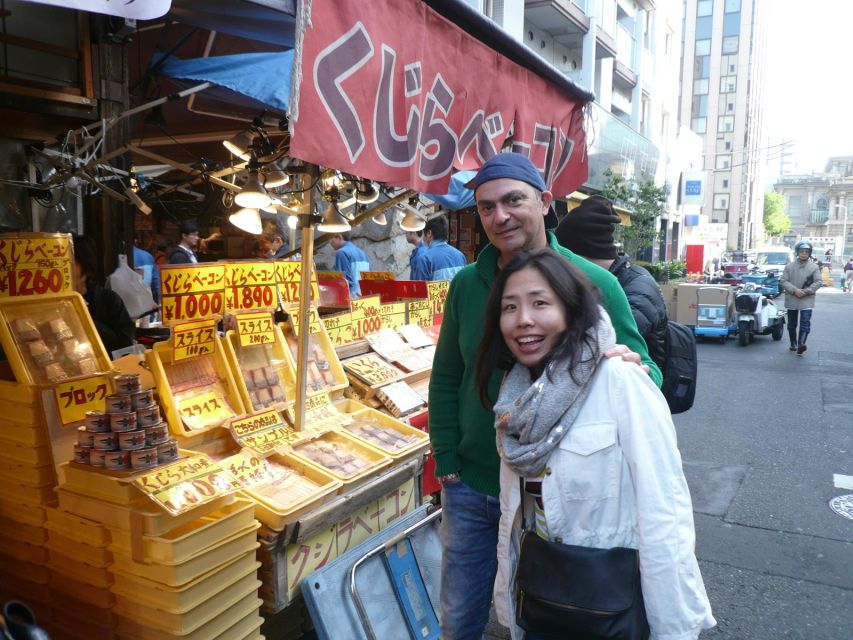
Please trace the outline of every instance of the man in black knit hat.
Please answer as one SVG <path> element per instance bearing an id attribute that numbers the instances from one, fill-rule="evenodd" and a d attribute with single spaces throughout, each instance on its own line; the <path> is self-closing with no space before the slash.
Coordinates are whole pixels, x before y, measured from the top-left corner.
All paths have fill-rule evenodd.
<path id="1" fill-rule="evenodd" d="M 554 232 L 560 245 L 608 270 L 617 278 L 627 297 L 638 328 L 647 345 L 650 356 L 663 372 L 666 354 L 667 317 L 665 304 L 658 284 L 646 269 L 631 263 L 625 254 L 618 254 L 613 237 L 614 224 L 620 224 L 620 218 L 614 211 L 611 202 L 602 196 L 594 195 L 587 198 L 567 215 Z"/>

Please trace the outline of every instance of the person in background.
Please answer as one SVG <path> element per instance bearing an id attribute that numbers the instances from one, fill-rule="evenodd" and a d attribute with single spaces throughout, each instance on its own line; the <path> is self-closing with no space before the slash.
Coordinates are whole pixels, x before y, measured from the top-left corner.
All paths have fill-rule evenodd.
<path id="1" fill-rule="evenodd" d="M 154 255 L 155 263 L 158 268 L 165 265 L 169 264 L 169 257 L 174 249 L 175 245 L 173 239 L 166 237 L 164 237 L 156 242 Z"/>
<path id="2" fill-rule="evenodd" d="M 360 295 L 360 274 L 371 269 L 367 255 L 351 242 L 350 232 L 332 234 L 330 241 L 331 246 L 335 249 L 336 255 L 333 270 L 344 273 L 349 287 L 351 298 Z"/>
<path id="3" fill-rule="evenodd" d="M 448 244 L 449 226 L 447 219 L 444 215 L 427 220 L 424 232 L 424 241 L 427 246 L 426 257 L 428 262 L 429 274 L 428 280 L 434 281 L 439 280 L 451 280 L 467 263 L 465 256 L 456 248 Z"/>
<path id="4" fill-rule="evenodd" d="M 613 209 L 611 201 L 602 196 L 594 195 L 587 198 L 567 215 L 556 229 L 555 234 L 560 245 L 606 269 L 616 277 L 626 294 L 638 329 L 646 344 L 651 357 L 662 371 L 666 360 L 667 313 L 665 304 L 658 284 L 647 270 L 631 263 L 626 254 L 618 254 L 613 237 L 614 225 L 619 224 L 620 219 Z"/>
<path id="5" fill-rule="evenodd" d="M 850 292 L 853 288 L 853 255 L 849 260 L 848 260 L 843 269 L 845 278 L 843 290 L 846 292 Z"/>
<path id="6" fill-rule="evenodd" d="M 498 621 L 513 629 L 512 638 L 523 635 L 516 625 L 514 578 L 518 561 L 521 513 L 527 513 L 534 533 L 547 541 L 598 549 L 627 548 L 638 550 L 642 601 L 651 638 L 693 640 L 715 624 L 695 553 L 695 535 L 691 499 L 676 441 L 676 432 L 664 397 L 651 379 L 638 367 L 617 359 L 603 358 L 604 353 L 615 345 L 615 331 L 587 276 L 549 248 L 521 253 L 498 274 L 486 305 L 484 333 L 476 358 L 476 377 L 483 406 L 494 407 L 500 465 L 500 520 L 494 600 Z M 514 356 L 516 362 L 506 374 L 497 397 L 491 394 L 491 380 L 496 371 L 502 374 L 507 354 Z M 554 582 L 582 579 L 554 568 L 541 567 L 545 572 L 552 568 Z M 528 640 L 546 637 L 530 630 Z"/>
<path id="7" fill-rule="evenodd" d="M 280 232 L 275 231 L 265 235 L 265 237 L 271 251 L 273 259 L 283 259 L 290 250 L 289 246 Z"/>
<path id="8" fill-rule="evenodd" d="M 463 268 L 450 283 L 429 385 L 430 439 L 434 452 L 436 477 L 442 485 L 441 631 L 444 638 L 456 640 L 479 640 L 488 621 L 497 562 L 498 525 L 500 516 L 499 490 L 500 458 L 495 445 L 494 414 L 479 401 L 474 368 L 474 356 L 482 337 L 487 297 L 497 274 L 522 251 L 550 247 L 585 272 L 595 285 L 614 326 L 619 347 L 605 354 L 643 363 L 658 386 L 663 379 L 638 331 L 625 295 L 613 274 L 559 246 L 554 235 L 547 230 L 557 226 L 556 213 L 550 208 L 553 197 L 537 169 L 527 157 L 514 153 L 500 153 L 487 160 L 467 187 L 473 190 L 479 217 L 490 243 L 479 253 L 476 262 Z M 491 382 L 494 395 L 499 389 L 501 376 L 495 373 Z"/>
<path id="9" fill-rule="evenodd" d="M 257 236 L 253 242 L 253 257 L 255 258 L 264 260 L 272 258 L 273 252 L 270 244 L 268 240 L 265 236 Z"/>
<path id="10" fill-rule="evenodd" d="M 789 349 L 801 356 L 807 351 L 806 341 L 810 331 L 810 322 L 815 303 L 816 293 L 822 284 L 819 266 L 812 261 L 813 246 L 807 242 L 799 242 L 794 248 L 797 259 L 787 264 L 784 269 L 780 281 L 780 285 L 785 292 L 785 305 L 787 312 L 787 319 L 790 344 Z"/>
<path id="11" fill-rule="evenodd" d="M 154 257 L 147 251 L 134 244 L 133 251 L 133 264 L 134 270 L 141 273 L 146 285 L 151 289 L 154 301 L 159 304 L 160 299 L 159 276 L 159 270 Z"/>
<path id="12" fill-rule="evenodd" d="M 86 236 L 74 236 L 74 289 L 83 296 L 98 333 L 108 353 L 131 346 L 135 339 L 135 326 L 120 296 L 112 290 L 107 289 L 95 280 L 93 276 L 97 271 L 97 252 L 94 241 Z"/>
<path id="13" fill-rule="evenodd" d="M 197 222 L 190 220 L 185 220 L 180 223 L 179 231 L 181 240 L 171 253 L 169 259 L 169 264 L 196 264 L 198 261 L 195 251 L 199 243 L 199 228 Z"/>
<path id="14" fill-rule="evenodd" d="M 406 240 L 415 247 L 410 258 L 410 280 L 429 280 L 429 267 L 426 258 L 427 248 L 423 241 L 424 231 L 409 231 L 405 233 Z"/>

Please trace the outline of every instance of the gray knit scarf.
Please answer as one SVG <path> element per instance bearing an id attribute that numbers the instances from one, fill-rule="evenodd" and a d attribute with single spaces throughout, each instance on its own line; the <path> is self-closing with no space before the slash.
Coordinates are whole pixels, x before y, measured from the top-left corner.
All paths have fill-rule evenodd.
<path id="1" fill-rule="evenodd" d="M 615 332 L 605 311 L 599 307 L 602 317 L 598 324 L 586 332 L 598 345 L 598 356 L 594 358 L 592 349 L 585 344 L 578 364 L 573 370 L 579 384 L 572 379 L 565 359 L 551 361 L 537 380 L 532 380 L 529 368 L 517 362 L 507 375 L 501 387 L 498 399 L 494 407 L 498 452 L 506 464 L 517 474 L 523 477 L 535 477 L 543 471 L 549 456 L 576 418 L 589 392 L 589 382 L 604 352 L 615 346 Z"/>

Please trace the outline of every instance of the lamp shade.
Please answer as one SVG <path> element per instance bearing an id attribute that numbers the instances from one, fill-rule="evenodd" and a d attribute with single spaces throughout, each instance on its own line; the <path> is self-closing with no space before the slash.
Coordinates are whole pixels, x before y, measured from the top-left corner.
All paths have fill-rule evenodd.
<path id="1" fill-rule="evenodd" d="M 281 187 L 289 182 L 289 175 L 284 171 L 274 166 L 272 168 L 264 172 L 264 186 L 271 189 Z"/>
<path id="2" fill-rule="evenodd" d="M 252 208 L 261 208 L 269 206 L 272 202 L 272 198 L 267 193 L 263 186 L 260 183 L 258 171 L 250 171 L 249 176 L 241 191 L 235 197 L 235 202 L 238 206 Z"/>
<path id="3" fill-rule="evenodd" d="M 400 227 L 405 231 L 411 231 L 413 232 L 423 230 L 425 227 L 425 220 L 412 205 L 402 204 L 400 206 L 404 215 L 402 220 L 400 223 Z"/>
<path id="4" fill-rule="evenodd" d="M 340 233 L 349 231 L 351 227 L 348 220 L 342 215 L 335 204 L 331 203 L 326 209 L 322 215 L 322 221 L 318 224 L 317 229 L 322 232 L 327 233 Z"/>
<path id="5" fill-rule="evenodd" d="M 356 184 L 356 195 L 357 201 L 361 204 L 369 204 L 375 202 L 379 196 L 379 189 L 369 180 L 359 180 Z"/>
<path id="6" fill-rule="evenodd" d="M 374 215 L 371 219 L 375 224 L 380 225 L 386 225 L 387 221 L 386 212 L 383 211 Z"/>
<path id="7" fill-rule="evenodd" d="M 229 222 L 238 228 L 251 234 L 258 235 L 262 233 L 263 227 L 258 209 L 250 208 L 242 208 L 229 216 Z"/>
<path id="8" fill-rule="evenodd" d="M 254 131 L 248 129 L 237 134 L 231 138 L 223 141 L 223 145 L 233 154 L 244 160 L 250 160 L 250 153 L 249 151 L 252 146 L 257 135 Z"/>

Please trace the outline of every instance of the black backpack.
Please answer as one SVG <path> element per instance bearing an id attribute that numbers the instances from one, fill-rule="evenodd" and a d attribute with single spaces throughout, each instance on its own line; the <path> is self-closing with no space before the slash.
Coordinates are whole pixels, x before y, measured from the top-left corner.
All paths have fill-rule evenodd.
<path id="1" fill-rule="evenodd" d="M 696 343 L 694 334 L 687 326 L 673 321 L 668 321 L 667 326 L 665 360 L 661 390 L 666 399 L 672 414 L 682 413 L 690 409 L 694 402 L 698 374 Z"/>

